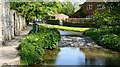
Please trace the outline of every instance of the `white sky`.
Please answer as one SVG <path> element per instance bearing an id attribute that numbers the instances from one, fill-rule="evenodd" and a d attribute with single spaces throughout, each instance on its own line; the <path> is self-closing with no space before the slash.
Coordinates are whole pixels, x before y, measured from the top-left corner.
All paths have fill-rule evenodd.
<path id="1" fill-rule="evenodd" d="M 81 4 L 85 2 L 87 0 L 69 0 L 72 2 L 79 2 Z M 66 2 L 68 0 L 58 0 L 61 2 Z"/>
<path id="2" fill-rule="evenodd" d="M 85 2 L 87 0 L 70 0 L 70 1 L 75 3 L 76 2 L 80 3 L 81 4 Z M 68 0 L 58 0 L 61 2 L 66 2 Z"/>
<path id="3" fill-rule="evenodd" d="M 80 9 L 79 5 L 84 3 L 86 0 L 70 0 L 75 8 L 75 12 L 76 11 Z M 69 0 L 67 0 L 58 0 L 61 2 L 65 2 Z"/>
<path id="4" fill-rule="evenodd" d="M 17 1 L 22 2 L 28 2 L 33 0 L 4 0 L 4 1 L 9 2 L 9 1 L 12 2 L 19 2 Z M 87 0 L 69 0 L 72 2 L 77 2 L 81 4 L 85 2 Z M 120 0 L 107 0 L 107 2 L 119 2 Z M 56 0 L 45 0 L 43 1 L 51 2 Z M 66 0 L 60 0 L 58 1 L 64 2 L 68 1 Z M 36 2 L 37 1 L 42 2 L 43 0 L 34 0 Z M 96 0 L 94 1 L 98 1 L 100 0 Z M 1 1 L 3 0 L 0 0 Z"/>

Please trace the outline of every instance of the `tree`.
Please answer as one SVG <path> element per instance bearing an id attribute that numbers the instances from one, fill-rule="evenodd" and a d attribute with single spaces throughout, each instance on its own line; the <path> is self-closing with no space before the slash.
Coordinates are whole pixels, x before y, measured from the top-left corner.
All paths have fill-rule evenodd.
<path id="1" fill-rule="evenodd" d="M 72 3 L 71 4 L 70 0 L 67 0 L 67 2 L 63 3 L 64 10 L 64 14 L 69 15 L 69 16 L 74 13 L 75 8 L 74 7 Z"/>
<path id="2" fill-rule="evenodd" d="M 95 11 L 94 18 L 98 19 L 97 20 L 95 24 L 98 26 L 120 26 L 120 17 L 119 19 L 120 15 L 120 2 L 115 2 L 111 3 L 106 3 L 106 7 L 105 10 L 97 11 Z"/>
<path id="3" fill-rule="evenodd" d="M 27 21 L 31 21 L 35 18 L 39 18 L 44 19 L 46 15 L 51 14 L 59 14 L 57 13 L 71 14 L 74 10 L 74 9 L 71 3 L 69 2 L 65 4 L 62 3 L 57 0 L 53 1 L 55 2 L 49 2 L 45 1 L 41 2 L 12 2 L 10 3 L 11 9 L 17 10 L 21 15 L 27 19 Z"/>

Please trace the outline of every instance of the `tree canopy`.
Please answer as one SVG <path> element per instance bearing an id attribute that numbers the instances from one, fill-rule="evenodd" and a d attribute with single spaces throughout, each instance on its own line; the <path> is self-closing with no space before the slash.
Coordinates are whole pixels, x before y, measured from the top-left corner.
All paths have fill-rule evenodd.
<path id="1" fill-rule="evenodd" d="M 46 15 L 51 14 L 56 14 L 61 13 L 69 15 L 73 13 L 74 11 L 74 6 L 70 3 L 72 2 L 68 2 L 64 3 L 60 2 L 57 0 L 56 0 L 52 2 L 43 1 L 41 2 L 12 2 L 10 3 L 11 9 L 17 10 L 19 13 L 29 21 L 31 21 L 35 18 L 39 18 L 44 19 Z"/>
<path id="2" fill-rule="evenodd" d="M 99 11 L 100 10 L 96 11 L 95 12 L 94 16 L 97 20 L 96 24 L 99 26 L 104 26 L 102 25 L 107 26 L 120 26 L 120 2 L 109 2 L 111 3 L 106 3 L 106 6 L 105 10 Z"/>

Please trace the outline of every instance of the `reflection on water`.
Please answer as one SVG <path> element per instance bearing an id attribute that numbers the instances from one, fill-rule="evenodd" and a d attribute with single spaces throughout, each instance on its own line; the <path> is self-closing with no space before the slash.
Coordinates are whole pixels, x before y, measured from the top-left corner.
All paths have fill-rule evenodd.
<path id="1" fill-rule="evenodd" d="M 119 52 L 114 52 L 109 50 L 103 49 L 91 48 L 87 49 L 89 48 L 85 49 L 80 49 L 85 53 L 86 57 L 85 62 L 86 60 L 85 64 L 88 65 L 119 65 L 120 63 L 120 57 L 118 56 L 120 56 Z"/>
<path id="2" fill-rule="evenodd" d="M 61 51 L 59 52 L 58 57 L 55 63 L 57 65 L 76 65 L 80 64 L 80 65 L 85 63 L 85 55 L 81 50 L 80 52 L 79 48 L 75 48 L 65 47 L 66 48 L 61 48 Z"/>
<path id="3" fill-rule="evenodd" d="M 120 56 L 119 58 L 120 54 L 118 52 L 114 52 L 101 49 L 93 49 L 95 48 L 87 49 L 89 48 L 83 49 L 71 47 L 64 47 L 59 49 L 61 50 L 57 52 L 59 53 L 56 54 L 58 54 L 56 58 L 54 58 L 50 57 L 55 61 L 49 64 L 58 65 L 119 65 L 120 63 Z M 56 52 L 53 51 L 52 53 L 55 55 L 54 53 Z"/>
<path id="4" fill-rule="evenodd" d="M 46 51 L 45 55 L 44 56 L 44 60 L 42 64 L 51 65 L 51 64 L 53 65 L 119 65 L 120 63 L 120 53 L 111 51 L 109 50 L 104 49 L 100 48 L 99 49 L 95 48 L 83 48 L 67 47 L 63 47 L 61 48 L 59 49 L 61 50 L 52 50 Z M 60 34 L 63 35 L 74 35 L 79 36 L 82 34 L 78 32 L 64 31 L 60 31 Z M 110 66 L 106 66 L 108 67 Z"/>

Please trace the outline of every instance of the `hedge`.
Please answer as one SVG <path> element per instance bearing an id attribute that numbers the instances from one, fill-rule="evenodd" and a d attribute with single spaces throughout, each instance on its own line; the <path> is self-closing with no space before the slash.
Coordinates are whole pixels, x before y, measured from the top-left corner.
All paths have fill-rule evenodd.
<path id="1" fill-rule="evenodd" d="M 74 22 L 69 22 L 63 21 L 63 26 L 78 27 L 94 27 L 95 26 L 93 22 L 89 21 L 88 22 L 86 21 Z M 45 23 L 55 25 L 60 25 L 59 22 L 59 20 L 47 20 L 47 22 Z"/>
<path id="2" fill-rule="evenodd" d="M 46 23 L 49 24 L 55 25 L 59 25 L 59 20 L 47 20 Z"/>

